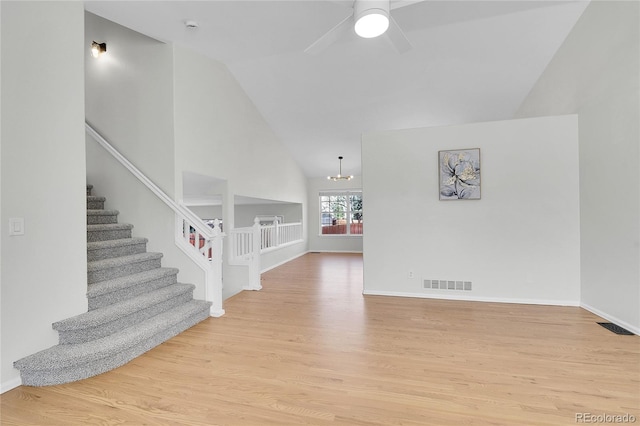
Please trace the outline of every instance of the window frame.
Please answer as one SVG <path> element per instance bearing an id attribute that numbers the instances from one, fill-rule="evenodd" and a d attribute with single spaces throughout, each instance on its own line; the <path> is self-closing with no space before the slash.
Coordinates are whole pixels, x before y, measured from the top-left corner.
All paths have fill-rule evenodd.
<path id="1" fill-rule="evenodd" d="M 320 237 L 328 237 L 332 238 L 337 237 L 362 237 L 364 232 L 357 234 L 351 233 L 352 216 L 353 216 L 355 212 L 359 212 L 363 214 L 363 208 L 356 211 L 353 210 L 351 197 L 355 195 L 360 197 L 362 201 L 362 189 L 351 189 L 349 190 L 326 190 L 318 192 L 318 210 L 319 214 L 318 225 L 318 232 Z M 323 197 L 332 196 L 344 196 L 346 199 L 346 211 L 344 211 L 346 223 L 346 233 L 342 234 L 323 234 L 323 213 L 323 203 L 322 196 Z"/>

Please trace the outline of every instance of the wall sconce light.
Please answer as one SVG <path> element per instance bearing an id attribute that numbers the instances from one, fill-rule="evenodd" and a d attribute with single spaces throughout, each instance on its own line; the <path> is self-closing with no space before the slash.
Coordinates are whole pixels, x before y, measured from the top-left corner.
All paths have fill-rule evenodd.
<path id="1" fill-rule="evenodd" d="M 95 41 L 93 41 L 91 47 L 91 53 L 94 58 L 97 58 L 106 52 L 107 48 L 106 47 L 106 43 L 99 43 Z"/>

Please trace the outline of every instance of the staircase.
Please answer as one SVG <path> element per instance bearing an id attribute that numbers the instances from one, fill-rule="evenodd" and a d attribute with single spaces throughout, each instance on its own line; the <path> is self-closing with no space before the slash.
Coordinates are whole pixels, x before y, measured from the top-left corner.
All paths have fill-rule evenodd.
<path id="1" fill-rule="evenodd" d="M 88 312 L 53 324 L 53 328 L 59 332 L 59 344 L 14 362 L 14 367 L 20 370 L 23 385 L 36 386 L 60 384 L 87 378 L 113 369 L 122 365 L 210 316 L 211 303 L 193 299 L 194 285 L 177 283 L 177 269 L 161 267 L 162 253 L 147 253 L 146 248 L 147 238 L 131 238 L 132 225 L 117 223 L 118 210 L 104 210 L 105 197 L 91 196 L 92 185 L 87 185 L 87 243 Z"/>

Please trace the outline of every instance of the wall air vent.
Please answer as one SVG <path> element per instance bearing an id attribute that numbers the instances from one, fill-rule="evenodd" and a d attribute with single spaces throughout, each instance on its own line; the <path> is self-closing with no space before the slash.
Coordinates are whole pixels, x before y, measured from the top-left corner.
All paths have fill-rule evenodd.
<path id="1" fill-rule="evenodd" d="M 470 281 L 439 280 L 423 279 L 423 289 L 434 289 L 445 290 L 468 291 L 472 291 L 472 282 Z"/>

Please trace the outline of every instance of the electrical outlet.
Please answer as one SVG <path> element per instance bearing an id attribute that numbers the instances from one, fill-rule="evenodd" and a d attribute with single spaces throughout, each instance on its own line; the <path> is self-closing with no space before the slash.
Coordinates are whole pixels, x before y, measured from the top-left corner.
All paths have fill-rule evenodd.
<path id="1" fill-rule="evenodd" d="M 414 277 L 414 273 L 411 269 L 409 272 L 408 270 L 408 277 L 409 279 L 413 279 Z"/>

